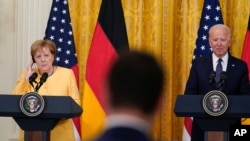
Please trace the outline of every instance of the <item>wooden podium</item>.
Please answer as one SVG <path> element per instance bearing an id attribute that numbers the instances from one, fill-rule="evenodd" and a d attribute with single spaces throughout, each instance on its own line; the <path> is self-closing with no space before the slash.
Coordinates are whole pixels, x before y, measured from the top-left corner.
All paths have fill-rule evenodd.
<path id="1" fill-rule="evenodd" d="M 224 140 L 228 140 L 228 135 L 230 126 L 236 123 L 239 119 L 244 118 L 249 118 L 250 116 L 250 109 L 249 111 L 250 103 L 250 96 L 246 95 L 229 95 L 227 96 L 228 100 L 228 108 L 226 112 L 222 115 L 218 116 L 212 116 L 206 113 L 203 108 L 202 104 L 203 98 L 204 95 L 178 95 L 176 101 L 174 109 L 174 113 L 179 117 L 195 117 L 196 120 L 201 129 L 204 131 L 205 137 L 204 141 L 208 141 L 206 134 L 211 131 L 222 131 L 226 134 L 226 138 L 224 138 Z"/>
<path id="2" fill-rule="evenodd" d="M 26 141 L 30 141 L 29 138 L 29 133 L 33 131 L 42 133 L 41 134 L 41 139 L 36 139 L 36 141 L 50 141 L 50 130 L 51 130 L 55 127 L 59 120 L 64 119 L 70 118 L 77 117 L 81 115 L 83 111 L 81 107 L 69 96 L 42 96 L 45 104 L 42 113 L 36 116 L 32 117 L 25 115 L 21 110 L 19 106 L 20 100 L 22 96 L 23 95 L 17 95 L 1 94 L 0 97 L 0 116 L 7 117 L 13 117 L 13 118 L 20 127 L 23 131 L 24 129 L 25 135 L 24 140 Z"/>

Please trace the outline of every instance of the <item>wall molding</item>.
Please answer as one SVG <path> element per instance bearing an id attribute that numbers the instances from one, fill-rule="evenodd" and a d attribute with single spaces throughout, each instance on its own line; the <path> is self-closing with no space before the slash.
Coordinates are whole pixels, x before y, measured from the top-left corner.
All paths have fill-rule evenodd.
<path id="1" fill-rule="evenodd" d="M 48 1 L 49 0 L 27 0 L 23 1 L 19 0 L 14 0 L 14 20 L 13 22 L 15 23 L 14 28 L 15 28 L 13 41 L 14 41 L 13 53 L 11 56 L 13 61 L 12 64 L 13 68 L 12 77 L 13 85 L 14 87 L 15 83 L 23 70 L 26 69 L 26 68 L 28 64 L 31 60 L 30 53 L 30 47 L 33 42 L 38 39 L 43 39 L 45 32 L 46 27 L 51 8 L 52 0 Z M 9 141 L 18 141 L 19 133 L 20 129 L 13 119 L 11 120 L 10 121 L 11 131 L 9 139 Z M 1 132 L 3 130 L 4 130 L 2 126 Z"/>

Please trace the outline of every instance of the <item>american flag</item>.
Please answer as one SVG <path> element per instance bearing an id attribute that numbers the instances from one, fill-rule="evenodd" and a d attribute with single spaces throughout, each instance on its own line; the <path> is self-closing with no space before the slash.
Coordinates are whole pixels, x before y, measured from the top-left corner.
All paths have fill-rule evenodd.
<path id="1" fill-rule="evenodd" d="M 72 69 L 76 77 L 77 83 L 78 85 L 78 79 L 79 81 L 78 74 L 77 57 L 75 47 L 72 28 L 71 23 L 69 9 L 67 0 L 53 0 L 53 1 L 50 14 L 48 21 L 44 39 L 48 39 L 54 41 L 57 47 L 57 51 L 56 58 L 54 62 L 54 65 L 61 66 L 63 67 Z M 73 118 L 74 123 L 75 135 L 75 141 L 80 141 L 80 119 L 78 116 L 77 118 Z"/>
<path id="2" fill-rule="evenodd" d="M 200 57 L 201 57 L 210 53 L 211 53 L 211 49 L 208 42 L 208 32 L 210 27 L 216 24 L 223 24 L 223 22 L 220 5 L 218 0 L 205 0 L 204 2 L 202 14 L 200 21 L 200 26 L 198 32 L 198 36 L 196 42 L 193 59 Z"/>
<path id="3" fill-rule="evenodd" d="M 216 24 L 223 24 L 223 22 L 221 10 L 219 2 L 219 0 L 204 0 L 203 8 L 201 17 L 200 22 L 200 26 L 198 30 L 198 35 L 196 41 L 196 43 L 193 56 L 193 60 L 200 57 L 210 54 L 212 51 L 209 45 L 208 38 L 208 32 L 211 26 L 215 25 Z M 184 121 L 183 140 L 184 141 L 190 141 L 191 139 L 192 119 L 192 117 L 185 117 Z"/>
<path id="4" fill-rule="evenodd" d="M 73 33 L 70 18 L 68 5 L 68 1 L 66 0 L 53 0 L 52 6 L 48 22 L 47 27 L 45 34 L 45 39 L 48 39 L 53 40 L 57 47 L 57 54 L 55 62 L 54 61 L 55 65 L 64 66 L 62 67 L 70 68 L 77 64 L 77 60 L 74 42 Z"/>

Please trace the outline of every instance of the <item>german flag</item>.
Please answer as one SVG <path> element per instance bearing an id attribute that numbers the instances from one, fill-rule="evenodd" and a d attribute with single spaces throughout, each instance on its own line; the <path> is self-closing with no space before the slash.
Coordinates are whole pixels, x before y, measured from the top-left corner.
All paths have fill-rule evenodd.
<path id="1" fill-rule="evenodd" d="M 248 27 L 246 33 L 244 43 L 242 54 L 242 60 L 246 61 L 248 66 L 249 74 L 249 79 L 250 77 L 250 14 L 249 16 L 248 23 Z"/>
<path id="2" fill-rule="evenodd" d="M 245 61 L 247 64 L 249 72 L 248 75 L 250 79 L 250 16 L 249 14 L 248 25 L 247 29 L 246 31 L 244 43 L 242 53 L 241 59 Z M 242 124 L 245 125 L 249 125 L 250 123 L 250 118 L 242 118 Z"/>
<path id="3" fill-rule="evenodd" d="M 82 139 L 85 140 L 90 140 L 96 137 L 103 129 L 104 125 L 104 121 L 107 112 L 105 100 L 106 96 L 104 88 L 105 81 L 105 77 L 109 69 L 114 61 L 119 57 L 119 53 L 123 51 L 128 51 L 129 49 L 127 34 L 121 1 L 122 0 L 102 0 L 101 7 L 99 13 L 98 20 L 94 32 L 91 47 L 88 56 L 86 67 L 86 74 L 84 87 L 83 104 L 83 111 L 81 123 Z"/>

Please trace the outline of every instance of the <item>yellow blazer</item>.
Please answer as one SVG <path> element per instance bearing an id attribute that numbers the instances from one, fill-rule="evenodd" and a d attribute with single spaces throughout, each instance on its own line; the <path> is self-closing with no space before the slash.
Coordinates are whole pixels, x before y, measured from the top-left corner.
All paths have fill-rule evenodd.
<path id="1" fill-rule="evenodd" d="M 44 84 L 41 87 L 38 92 L 41 95 L 65 96 L 71 96 L 75 101 L 77 103 L 80 105 L 80 98 L 79 91 L 77 86 L 75 77 L 73 71 L 70 69 L 65 68 L 56 66 L 54 72 L 51 76 L 50 75 Z M 51 140 L 52 141 L 74 141 L 74 132 L 73 123 L 72 119 L 67 119 L 59 121 L 55 128 L 50 132 Z M 34 92 L 33 88 L 28 81 L 25 80 L 25 77 L 28 71 L 24 70 L 16 83 L 15 87 L 14 88 L 11 93 L 19 95 L 18 94 L 22 95 L 27 93 L 30 92 Z M 25 132 L 21 131 L 19 140 L 22 141 L 24 140 L 24 133 Z M 41 75 L 38 73 L 38 76 L 36 80 L 38 83 L 40 80 Z"/>

